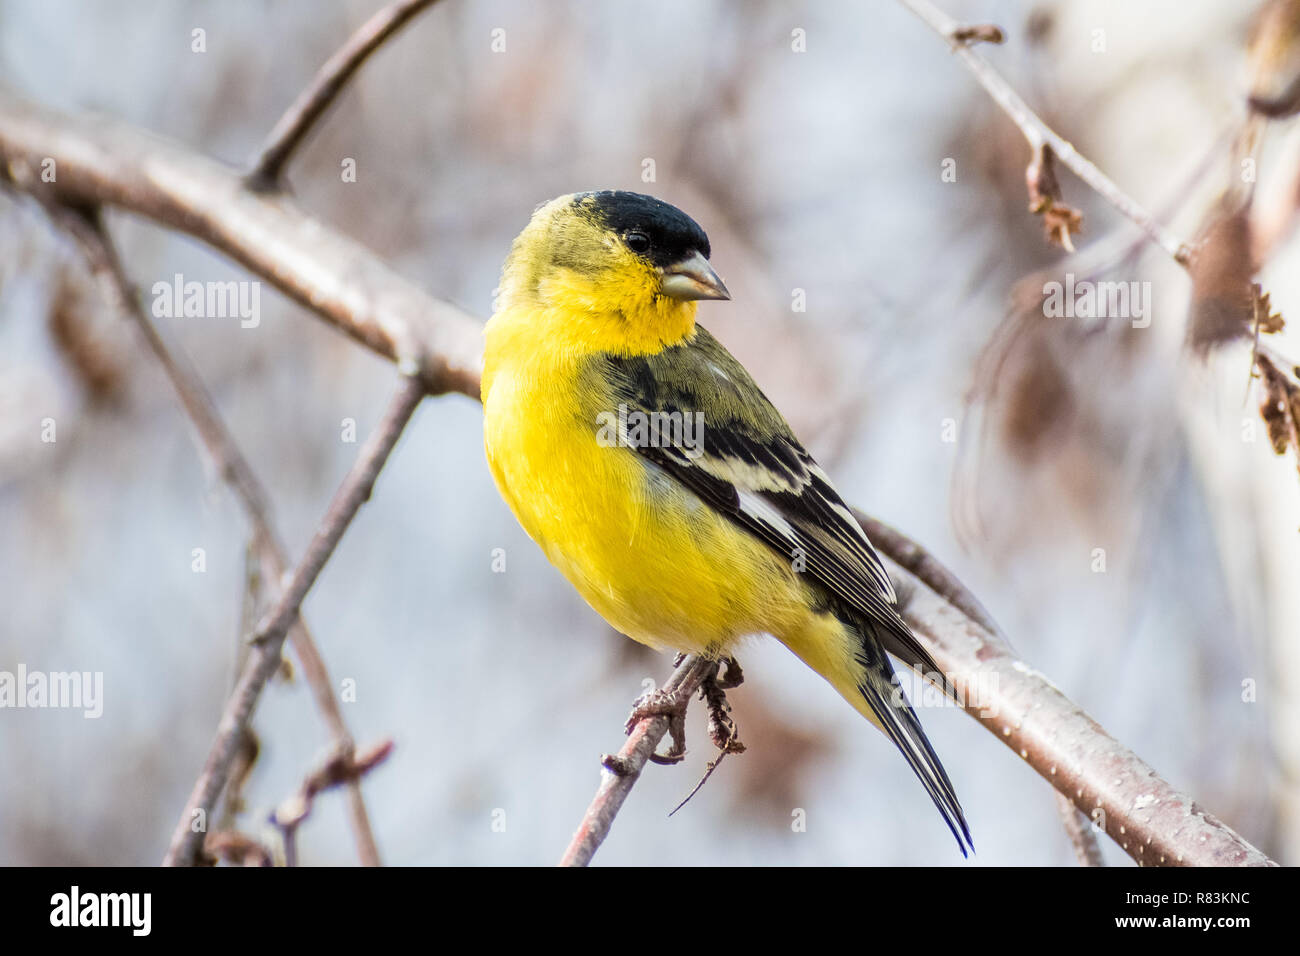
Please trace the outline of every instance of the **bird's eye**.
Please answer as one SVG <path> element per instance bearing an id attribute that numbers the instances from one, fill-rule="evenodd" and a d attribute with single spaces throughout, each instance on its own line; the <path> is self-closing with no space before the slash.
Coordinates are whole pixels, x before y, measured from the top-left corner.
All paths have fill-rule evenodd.
<path id="1" fill-rule="evenodd" d="M 625 234 L 625 241 L 629 249 L 635 253 L 640 254 L 644 254 L 650 250 L 651 244 L 649 237 L 643 233 L 638 231 L 632 231 Z"/>

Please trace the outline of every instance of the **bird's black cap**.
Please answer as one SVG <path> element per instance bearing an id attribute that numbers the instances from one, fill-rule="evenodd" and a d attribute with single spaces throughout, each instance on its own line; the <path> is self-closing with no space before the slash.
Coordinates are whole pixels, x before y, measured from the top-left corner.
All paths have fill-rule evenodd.
<path id="1" fill-rule="evenodd" d="M 709 240 L 702 228 L 690 217 L 677 208 L 652 196 L 626 191 L 606 190 L 581 194 L 577 198 L 588 205 L 604 222 L 608 228 L 624 236 L 631 232 L 642 232 L 650 241 L 650 248 L 644 255 L 656 266 L 665 267 L 689 257 L 696 250 L 708 259 L 710 252 Z"/>

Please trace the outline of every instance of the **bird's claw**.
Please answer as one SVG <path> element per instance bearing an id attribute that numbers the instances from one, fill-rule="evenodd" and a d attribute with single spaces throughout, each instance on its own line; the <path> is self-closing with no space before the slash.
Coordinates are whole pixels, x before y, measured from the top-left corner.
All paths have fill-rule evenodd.
<path id="1" fill-rule="evenodd" d="M 729 690 L 740 686 L 744 681 L 744 675 L 738 661 L 735 657 L 727 657 L 720 661 L 711 681 L 719 690 Z"/>
<path id="2" fill-rule="evenodd" d="M 709 733 L 715 744 L 724 753 L 742 753 L 746 749 L 740 741 L 723 692 L 739 686 L 745 679 L 737 659 L 728 657 L 721 660 L 700 687 L 701 698 L 709 703 Z M 656 689 L 638 698 L 625 725 L 625 733 L 629 735 L 642 720 L 658 717 L 668 717 L 671 744 L 667 753 L 650 753 L 648 761 L 661 765 L 673 765 L 682 761 L 686 755 L 685 732 L 685 717 L 689 697 Z M 674 666 L 681 666 L 681 655 Z"/>
<path id="3" fill-rule="evenodd" d="M 667 717 L 669 721 L 669 733 L 672 743 L 667 754 L 651 753 L 648 759 L 656 764 L 671 765 L 680 762 L 686 754 L 685 737 L 685 714 L 688 700 L 674 693 L 657 690 L 639 697 L 625 725 L 625 733 L 630 735 L 636 726 L 643 720 L 658 717 Z"/>

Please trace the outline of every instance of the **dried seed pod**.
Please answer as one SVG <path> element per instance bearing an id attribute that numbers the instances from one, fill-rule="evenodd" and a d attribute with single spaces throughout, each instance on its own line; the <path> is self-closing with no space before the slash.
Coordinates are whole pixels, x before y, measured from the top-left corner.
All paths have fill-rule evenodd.
<path id="1" fill-rule="evenodd" d="M 1252 281 L 1256 269 L 1251 254 L 1250 222 L 1246 208 L 1224 209 L 1220 207 L 1202 230 L 1190 268 L 1193 285 L 1193 293 L 1187 337 L 1189 346 L 1203 353 L 1227 342 L 1252 337 L 1257 314 L 1257 288 Z"/>
<path id="2" fill-rule="evenodd" d="M 1029 211 L 1042 217 L 1048 241 L 1073 253 L 1074 249 L 1070 236 L 1081 231 L 1082 212 L 1064 203 L 1061 189 L 1055 171 L 1055 158 L 1051 147 L 1044 143 L 1038 146 L 1026 170 L 1026 180 L 1029 196 Z"/>

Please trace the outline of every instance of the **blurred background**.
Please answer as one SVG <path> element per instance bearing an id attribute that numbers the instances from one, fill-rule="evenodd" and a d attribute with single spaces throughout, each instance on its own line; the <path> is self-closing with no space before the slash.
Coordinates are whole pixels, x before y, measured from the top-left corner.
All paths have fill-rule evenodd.
<path id="1" fill-rule="evenodd" d="M 1026 143 L 934 33 L 896 2 L 556 2 L 443 0 L 375 55 L 289 169 L 297 201 L 431 292 L 486 318 L 503 257 L 537 202 L 571 191 L 612 186 L 653 193 L 684 208 L 706 228 L 734 301 L 703 305 L 700 319 L 746 364 L 850 501 L 919 540 L 961 577 L 997 619 L 1020 654 L 1143 759 L 1279 862 L 1300 863 L 1300 487 L 1294 457 L 1275 457 L 1259 414 L 1249 341 L 1186 348 L 1193 287 L 1186 273 L 1063 169 L 1064 199 L 1085 214 L 1077 258 L 1048 243 L 1026 203 Z M 156 864 L 206 753 L 235 670 L 248 533 L 241 509 L 205 466 L 169 387 L 134 327 L 106 307 L 77 253 L 31 202 L 0 190 L 0 670 L 103 671 L 104 712 L 0 709 L 0 864 Z M 529 542 L 495 492 L 481 452 L 481 409 L 467 398 L 426 401 L 304 608 L 336 683 L 355 682 L 343 712 L 361 746 L 391 735 L 396 750 L 363 787 L 387 864 L 551 864 L 559 858 L 598 782 L 598 755 L 617 749 L 631 701 L 671 663 L 610 631 Z M 648 769 L 595 860 L 603 864 L 961 864 L 950 834 L 893 747 L 773 640 L 758 640 L 741 656 L 748 682 L 731 696 L 747 753 L 727 760 L 685 810 L 667 819 L 712 755 L 695 705 L 684 767 Z M 1238 172 L 1232 145 L 1246 117 L 1252 2 L 941 0 L 954 18 L 1002 25 L 1008 43 L 980 49 L 1043 117 L 1184 240 L 1198 236 Z M 0 4 L 0 87 L 58 110 L 102 112 L 242 165 L 314 71 L 380 3 L 3 0 Z M 394 390 L 395 370 L 262 284 L 262 320 L 159 318 L 163 333 L 192 357 L 269 492 L 291 555 L 299 555 L 359 447 L 342 439 L 347 418 L 363 439 Z M 966 808 L 978 854 L 968 865 L 1074 865 L 1050 789 L 1004 745 L 951 707 L 920 714 Z M 262 751 L 246 787 L 242 830 L 274 841 L 264 820 L 319 760 L 329 739 L 302 679 L 271 685 L 255 720 Z M 1300 316 L 1300 250 L 1290 228 L 1300 153 L 1292 125 L 1279 119 L 1260 138 L 1256 206 L 1274 214 L 1260 278 L 1282 316 Z M 247 278 L 199 242 L 113 212 L 108 220 L 135 283 Z M 1151 324 L 1042 317 L 1041 283 L 1064 274 L 1151 283 Z M 348 864 L 356 859 L 339 792 L 323 796 L 298 835 L 303 864 Z M 1283 331 L 1272 346 L 1300 358 L 1300 343 Z M 42 419 L 57 421 L 57 443 L 40 441 Z M 1108 863 L 1132 865 L 1103 837 Z"/>

